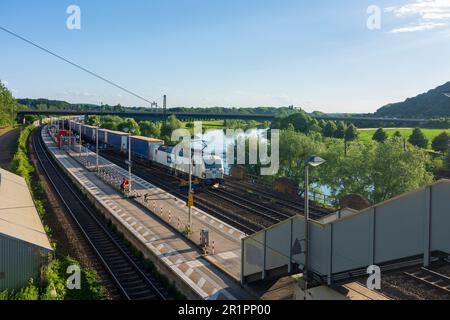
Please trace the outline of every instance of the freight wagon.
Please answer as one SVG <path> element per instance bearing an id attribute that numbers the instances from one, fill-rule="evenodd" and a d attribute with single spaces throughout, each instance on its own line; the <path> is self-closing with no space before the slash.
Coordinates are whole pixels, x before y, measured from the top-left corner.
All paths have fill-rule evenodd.
<path id="1" fill-rule="evenodd" d="M 108 144 L 108 135 L 106 130 L 102 129 L 100 129 L 98 134 L 99 142 L 100 143 L 106 145 Z"/>
<path id="2" fill-rule="evenodd" d="M 187 177 L 189 174 L 189 156 L 183 155 L 183 151 L 170 146 L 165 146 L 163 140 L 139 136 L 133 136 L 130 138 L 128 134 L 121 132 L 104 129 L 99 129 L 99 143 L 106 145 L 123 154 L 128 154 L 128 140 L 131 139 L 131 151 L 134 159 L 149 166 L 149 164 L 159 166 L 170 172 L 175 173 L 179 176 Z M 218 156 L 211 155 L 207 156 L 192 157 L 192 174 L 194 178 L 200 178 L 203 184 L 208 185 L 223 184 L 224 170 L 222 158 Z M 96 128 L 92 126 L 82 125 L 82 132 L 83 138 L 95 144 L 96 138 Z M 75 132 L 79 131 L 79 125 L 72 125 Z"/>
<path id="3" fill-rule="evenodd" d="M 121 153 L 125 153 L 128 152 L 128 141 L 129 137 L 128 134 L 121 132 L 103 129 L 100 130 L 103 131 L 106 136 L 107 144 L 108 145 L 121 152 Z"/>
<path id="4" fill-rule="evenodd" d="M 139 136 L 131 136 L 131 148 L 132 154 L 142 159 L 150 161 L 155 161 L 155 155 L 158 148 L 165 144 L 163 140 Z"/>
<path id="5" fill-rule="evenodd" d="M 82 128 L 82 134 L 83 138 L 93 141 L 97 140 L 96 139 L 96 127 L 87 125 L 83 125 Z M 75 125 L 75 129 L 77 129 L 76 127 Z"/>

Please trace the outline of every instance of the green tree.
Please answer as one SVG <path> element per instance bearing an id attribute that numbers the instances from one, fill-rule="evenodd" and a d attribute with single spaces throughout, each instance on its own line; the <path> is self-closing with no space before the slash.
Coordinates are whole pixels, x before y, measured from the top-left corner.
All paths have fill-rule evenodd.
<path id="1" fill-rule="evenodd" d="M 304 165 L 303 160 L 310 154 L 316 154 L 321 153 L 323 145 L 317 142 L 307 135 L 291 130 L 282 130 L 280 137 L 280 168 L 279 175 L 292 178 L 299 182 L 303 180 L 304 176 Z"/>
<path id="2" fill-rule="evenodd" d="M 121 131 L 125 132 L 125 129 L 128 128 L 128 129 L 132 128 L 134 131 L 133 135 L 141 136 L 141 131 L 139 125 L 135 120 L 131 118 L 128 118 L 123 121 L 123 122 L 119 124 L 118 129 Z"/>
<path id="3" fill-rule="evenodd" d="M 450 136 L 447 132 L 443 132 L 435 138 L 432 142 L 432 149 L 438 152 L 446 152 L 448 149 L 449 148 Z"/>
<path id="4" fill-rule="evenodd" d="M 319 121 L 315 120 L 317 119 L 312 119 L 309 126 L 309 132 L 321 132 L 322 130 L 321 126 L 320 125 Z"/>
<path id="5" fill-rule="evenodd" d="M 385 142 L 388 138 L 388 137 L 387 133 L 382 129 L 384 128 L 379 128 L 374 134 L 372 140 L 376 141 L 382 143 L 380 142 Z"/>
<path id="6" fill-rule="evenodd" d="M 19 108 L 19 105 L 11 93 L 4 84 L 0 80 L 0 127 L 13 125 L 15 122 L 16 114 Z"/>
<path id="7" fill-rule="evenodd" d="M 335 140 L 329 143 L 324 153 L 319 155 L 328 161 L 314 172 L 319 175 L 319 183 L 328 187 L 331 191 L 331 195 L 337 202 L 343 196 L 350 194 L 360 194 L 364 196 L 369 197 L 371 193 L 371 169 L 374 157 L 374 143 L 370 142 L 354 141 L 348 149 L 347 158 L 344 154 L 341 141 Z"/>
<path id="8" fill-rule="evenodd" d="M 119 126 L 124 122 L 124 119 L 118 116 L 103 116 L 105 117 L 101 117 L 102 128 L 103 128 L 116 131 L 119 130 Z"/>
<path id="9" fill-rule="evenodd" d="M 92 126 L 101 123 L 101 117 L 99 116 L 89 116 L 87 122 L 87 124 Z"/>
<path id="10" fill-rule="evenodd" d="M 336 124 L 332 121 L 328 121 L 324 127 L 323 130 L 323 136 L 326 137 L 334 137 L 335 131 L 336 133 L 337 128 Z"/>
<path id="11" fill-rule="evenodd" d="M 321 155 L 327 162 L 316 171 L 319 177 L 318 182 L 322 185 L 326 185 L 331 191 L 332 196 L 337 199 L 345 195 L 355 193 L 360 194 L 374 202 L 380 202 L 410 191 L 417 189 L 433 181 L 433 175 L 427 171 L 430 159 L 427 153 L 419 148 L 412 147 L 404 153 L 402 145 L 388 139 L 384 143 L 365 142 L 355 141 L 349 148 L 346 158 L 343 153 L 341 144 L 335 141 L 331 143 Z"/>
<path id="12" fill-rule="evenodd" d="M 450 170 L 450 149 L 449 147 L 446 158 L 445 159 L 445 166 L 447 170 Z"/>
<path id="13" fill-rule="evenodd" d="M 159 138 L 161 134 L 161 123 L 157 122 L 147 121 L 141 121 L 139 124 L 141 131 L 142 135 L 148 137 Z"/>
<path id="14" fill-rule="evenodd" d="M 172 133 L 175 130 L 182 128 L 183 126 L 182 122 L 178 120 L 175 116 L 176 115 L 170 115 L 164 124 L 162 125 L 161 130 L 161 138 L 162 138 L 167 142 L 171 141 Z"/>
<path id="15" fill-rule="evenodd" d="M 371 193 L 370 198 L 377 202 L 385 201 L 401 194 L 412 191 L 431 183 L 433 180 L 433 176 L 427 169 L 431 162 L 429 155 L 425 151 L 418 148 L 411 147 L 404 151 L 402 145 L 394 141 L 388 141 L 377 145 L 374 156 L 371 169 L 371 178 L 374 189 Z"/>
<path id="16" fill-rule="evenodd" d="M 395 138 L 403 138 L 403 137 L 400 131 L 396 131 L 393 136 Z"/>
<path id="17" fill-rule="evenodd" d="M 323 119 L 322 118 L 319 122 L 319 125 L 322 129 L 323 130 L 327 124 L 327 123 L 328 122 Z"/>
<path id="18" fill-rule="evenodd" d="M 358 135 L 358 131 L 356 127 L 352 124 L 350 124 L 347 128 L 345 132 L 345 140 L 348 141 L 353 141 L 357 139 Z"/>
<path id="19" fill-rule="evenodd" d="M 295 128 L 293 124 L 291 123 L 290 123 L 287 128 L 286 131 L 295 132 Z"/>
<path id="20" fill-rule="evenodd" d="M 271 122 L 269 121 L 264 121 L 262 125 L 262 128 L 265 129 L 270 128 L 271 126 Z"/>
<path id="21" fill-rule="evenodd" d="M 287 118 L 289 123 L 293 124 L 296 131 L 301 132 L 306 134 L 309 133 L 310 129 L 310 125 L 311 119 L 310 117 L 303 113 L 297 113 L 293 115 L 292 115 Z"/>
<path id="22" fill-rule="evenodd" d="M 409 138 L 409 143 L 420 148 L 427 148 L 429 143 L 428 138 L 427 140 L 424 134 L 420 128 L 415 128 L 412 134 Z"/>
<path id="23" fill-rule="evenodd" d="M 276 118 L 272 123 L 272 128 L 277 129 L 287 129 L 291 123 L 293 125 L 296 131 L 307 134 L 311 131 L 320 131 L 318 123 L 315 119 L 312 118 L 303 111 L 302 111 L 286 116 L 282 117 L 282 116 Z"/>
<path id="24" fill-rule="evenodd" d="M 337 126 L 337 128 L 334 134 L 334 137 L 340 139 L 344 139 L 345 137 L 346 130 L 346 126 L 344 122 L 340 121 Z"/>

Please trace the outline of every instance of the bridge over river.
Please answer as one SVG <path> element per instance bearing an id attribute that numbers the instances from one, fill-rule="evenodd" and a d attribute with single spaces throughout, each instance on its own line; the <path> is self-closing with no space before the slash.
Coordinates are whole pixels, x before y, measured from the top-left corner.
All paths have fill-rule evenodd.
<path id="1" fill-rule="evenodd" d="M 115 111 L 88 111 L 66 110 L 22 110 L 17 113 L 18 121 L 22 123 L 26 115 L 55 116 L 103 116 L 110 115 L 136 119 L 137 121 L 144 120 L 162 121 L 171 115 L 175 115 L 179 120 L 188 121 L 213 120 L 253 120 L 262 122 L 267 121 L 271 121 L 276 118 L 276 114 L 250 114 L 228 113 L 203 113 L 181 112 L 172 112 L 167 108 L 167 112 L 159 111 L 138 112 L 136 111 L 125 111 L 121 112 Z M 324 120 L 343 121 L 349 123 L 391 123 L 400 126 L 410 126 L 415 127 L 423 124 L 428 121 L 425 119 L 412 119 L 390 118 L 364 117 L 352 116 L 354 117 L 334 116 L 316 116 L 312 115 L 312 117 L 318 120 Z"/>

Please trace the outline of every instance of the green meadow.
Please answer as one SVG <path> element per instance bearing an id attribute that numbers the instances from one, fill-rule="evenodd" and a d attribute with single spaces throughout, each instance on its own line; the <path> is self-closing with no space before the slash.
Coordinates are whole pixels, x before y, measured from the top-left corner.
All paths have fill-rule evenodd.
<path id="1" fill-rule="evenodd" d="M 220 129 L 224 128 L 224 120 L 209 120 L 205 121 L 201 121 L 204 129 Z M 183 128 L 187 128 L 188 123 L 191 123 L 189 122 L 183 122 Z"/>
<path id="2" fill-rule="evenodd" d="M 383 130 L 391 137 L 392 136 L 393 136 L 396 131 L 400 132 L 404 138 L 408 139 L 412 133 L 413 132 L 413 128 L 387 128 Z M 443 132 L 446 131 L 450 132 L 450 130 L 436 129 L 421 129 L 430 143 L 430 147 L 433 140 L 433 139 Z M 372 140 L 372 138 L 377 129 L 378 128 L 373 128 L 375 129 L 359 129 L 358 131 L 359 135 L 359 139 L 363 141 L 368 141 Z"/>

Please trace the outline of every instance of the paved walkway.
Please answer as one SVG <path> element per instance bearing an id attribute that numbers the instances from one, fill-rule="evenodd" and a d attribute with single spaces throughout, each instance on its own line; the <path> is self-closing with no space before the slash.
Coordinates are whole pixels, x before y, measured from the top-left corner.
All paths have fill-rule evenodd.
<path id="1" fill-rule="evenodd" d="M 76 160 L 57 148 L 43 129 L 43 137 L 50 150 L 69 172 L 117 218 L 126 227 L 156 255 L 198 293 L 203 299 L 248 299 L 252 298 L 238 284 L 240 265 L 240 240 L 243 234 L 200 211 L 195 208 L 193 222 L 195 232 L 192 237 L 192 241 L 187 240 L 179 233 L 173 231 L 164 221 L 170 221 L 171 225 L 181 230 L 187 218 L 187 210 L 184 203 L 140 178 L 135 176 L 133 185 L 138 193 L 149 194 L 149 200 L 145 205 L 155 208 L 153 214 L 144 209 L 135 201 L 123 197 L 112 187 L 101 180 L 94 172 L 87 170 Z M 213 238 L 216 246 L 214 255 L 205 257 L 199 253 L 198 247 L 191 242 L 199 243 L 200 229 L 206 226 L 210 228 L 212 242 Z M 101 168 L 113 170 L 114 177 L 102 175 L 102 178 L 113 184 L 129 174 L 105 159 L 101 158 Z M 95 161 L 94 154 L 89 153 L 88 158 L 91 166 Z M 78 160 L 84 161 L 77 153 Z M 143 197 L 139 201 L 144 202 Z"/>

